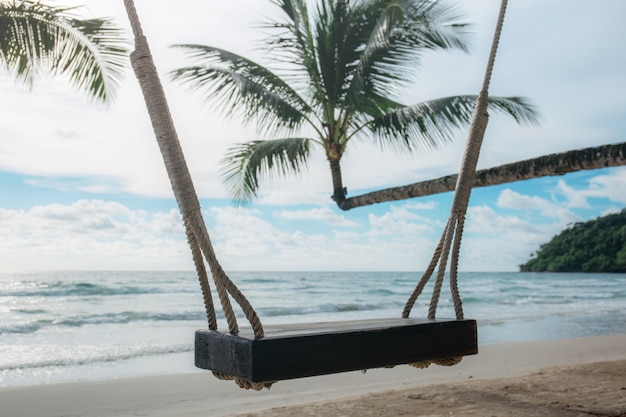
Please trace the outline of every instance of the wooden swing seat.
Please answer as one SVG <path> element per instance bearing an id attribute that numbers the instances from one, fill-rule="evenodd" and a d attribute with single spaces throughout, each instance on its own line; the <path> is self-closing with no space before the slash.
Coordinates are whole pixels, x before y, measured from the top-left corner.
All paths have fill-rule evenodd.
<path id="1" fill-rule="evenodd" d="M 324 323 L 290 324 L 266 326 L 264 338 L 255 339 L 251 329 L 242 329 L 238 335 L 208 330 L 197 330 L 195 336 L 195 366 L 255 382 L 276 381 L 350 371 L 392 366 L 423 361 L 477 354 L 477 325 L 475 320 L 435 320 L 398 318 L 348 321 Z"/>

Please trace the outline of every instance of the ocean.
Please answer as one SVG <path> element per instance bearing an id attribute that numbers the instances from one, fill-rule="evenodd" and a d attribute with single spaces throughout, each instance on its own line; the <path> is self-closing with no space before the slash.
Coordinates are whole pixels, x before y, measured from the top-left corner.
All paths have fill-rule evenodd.
<path id="1" fill-rule="evenodd" d="M 193 365 L 193 343 L 195 329 L 206 328 L 203 303 L 194 272 L 82 272 L 0 273 L 0 387 L 108 379 L 144 375 L 207 371 L 196 370 Z M 539 340 L 626 333 L 626 274 L 491 273 L 459 273 L 459 285 L 466 317 L 478 320 L 479 344 L 527 340 Z M 403 306 L 420 275 L 414 272 L 237 272 L 229 274 L 254 306 L 264 324 L 326 321 L 390 317 L 400 317 Z M 443 292 L 437 317 L 454 317 L 449 294 Z M 429 298 L 428 287 L 414 308 L 412 317 L 425 317 Z M 225 321 L 220 316 L 220 327 L 226 329 Z M 240 326 L 247 325 L 242 316 Z"/>

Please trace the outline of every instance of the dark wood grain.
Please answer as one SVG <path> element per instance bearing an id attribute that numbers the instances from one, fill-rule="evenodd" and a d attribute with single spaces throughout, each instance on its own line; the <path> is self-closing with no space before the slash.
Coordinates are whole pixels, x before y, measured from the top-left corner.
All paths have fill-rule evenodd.
<path id="1" fill-rule="evenodd" d="M 211 330 L 197 330 L 195 338 L 195 362 L 197 367 L 220 372 L 255 382 L 274 381 L 396 365 L 427 360 L 477 354 L 477 328 L 475 320 L 441 320 L 405 319 L 401 318 L 321 323 L 278 325 L 265 327 L 265 337 L 256 340 L 249 329 L 244 329 L 236 336 Z"/>

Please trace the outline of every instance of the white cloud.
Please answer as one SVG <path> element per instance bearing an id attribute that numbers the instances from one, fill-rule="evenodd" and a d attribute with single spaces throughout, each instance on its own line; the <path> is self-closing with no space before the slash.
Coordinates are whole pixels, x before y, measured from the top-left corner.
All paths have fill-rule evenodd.
<path id="1" fill-rule="evenodd" d="M 560 179 L 557 184 L 557 192 L 568 200 L 568 206 L 574 208 L 589 208 L 590 206 L 587 200 L 588 196 L 588 190 L 581 192 L 575 189 L 568 186 L 564 180 Z"/>
<path id="2" fill-rule="evenodd" d="M 553 236 L 565 227 L 564 221 L 560 220 L 548 224 L 538 225 L 511 215 L 505 216 L 497 213 L 493 208 L 486 206 L 469 207 L 461 253 L 460 268 L 464 270 L 479 271 L 505 271 L 514 270 L 520 264 L 528 260 L 530 254 L 537 250 L 540 244 L 546 243 Z"/>
<path id="3" fill-rule="evenodd" d="M 592 197 L 605 197 L 616 203 L 626 204 L 626 168 L 620 168 L 610 172 L 609 174 L 597 176 L 591 179 L 590 186 L 593 191 Z"/>
<path id="4" fill-rule="evenodd" d="M 210 233 L 212 232 L 215 237 L 216 247 L 222 252 L 232 256 L 252 257 L 268 253 L 287 236 L 277 230 L 269 223 L 258 217 L 261 213 L 258 209 L 235 208 L 230 207 L 224 208 L 216 208 L 209 209 L 209 215 L 214 218 L 216 224 Z"/>
<path id="5" fill-rule="evenodd" d="M 558 192 L 566 198 L 570 207 L 582 208 L 586 208 L 590 207 L 589 199 L 598 198 L 606 198 L 613 202 L 617 203 L 626 204 L 626 168 L 617 168 L 606 174 L 593 176 L 589 181 L 587 188 L 574 188 L 568 185 L 564 179 L 558 180 Z"/>
<path id="6" fill-rule="evenodd" d="M 626 204 L 626 168 L 615 168 L 605 174 L 592 176 L 587 182 L 575 187 L 568 184 L 566 179 L 558 179 L 556 188 L 551 192 L 555 198 L 551 201 L 541 197 L 522 194 L 509 188 L 502 191 L 499 196 L 497 202 L 497 207 L 515 210 L 535 210 L 541 212 L 542 216 L 560 218 L 564 223 L 579 221 L 579 217 L 573 213 L 571 209 L 589 209 L 593 207 L 588 199 L 607 199 L 612 202 Z"/>
<path id="7" fill-rule="evenodd" d="M 433 201 L 429 201 L 427 202 L 409 202 L 403 206 L 407 209 L 416 210 L 433 210 L 437 208 L 437 203 Z"/>
<path id="8" fill-rule="evenodd" d="M 497 207 L 518 210 L 536 210 L 546 217 L 552 217 L 560 219 L 565 222 L 578 221 L 579 217 L 569 210 L 558 203 L 551 202 L 541 197 L 524 195 L 510 189 L 505 189 L 500 194 L 497 201 Z"/>
<path id="9" fill-rule="evenodd" d="M 553 206 L 551 203 L 543 198 L 535 196 L 529 196 L 523 195 L 510 189 L 505 189 L 500 194 L 497 201 L 497 207 L 515 209 L 524 209 L 547 210 Z"/>
<path id="10" fill-rule="evenodd" d="M 25 270 L 154 269 L 193 269 L 180 216 L 176 210 L 152 213 L 130 209 L 118 203 L 96 200 L 83 200 L 70 204 L 53 204 L 37 206 L 27 210 L 0 209 L 0 263 L 4 271 Z M 322 229 L 309 232 L 299 231 L 287 232 L 279 229 L 263 219 L 264 213 L 257 209 L 216 208 L 205 211 L 211 238 L 218 257 L 227 270 L 407 270 L 423 268 L 432 252 L 434 244 L 428 233 L 430 226 L 420 217 L 402 210 L 395 209 L 386 214 L 374 217 L 372 227 L 358 232 L 344 232 Z"/>
<path id="11" fill-rule="evenodd" d="M 400 237 L 404 240 L 419 236 L 427 232 L 432 231 L 433 224 L 431 220 L 411 212 L 405 209 L 391 206 L 390 211 L 381 215 L 369 214 L 369 221 L 372 228 L 372 233 L 378 236 L 385 236 L 394 235 Z"/>
<path id="12" fill-rule="evenodd" d="M 332 226 L 343 227 L 357 227 L 359 223 L 346 219 L 346 217 L 335 212 L 326 206 L 327 207 L 322 207 L 305 210 L 285 210 L 277 211 L 273 214 L 277 217 L 289 220 L 313 220 L 322 222 Z"/>
<path id="13" fill-rule="evenodd" d="M 621 212 L 622 208 L 615 207 L 611 207 L 609 208 L 608 208 L 602 212 L 600 214 L 601 217 L 612 214 L 616 214 L 620 212 Z"/>
<path id="14" fill-rule="evenodd" d="M 190 256 L 186 252 L 183 226 L 179 214 L 174 211 L 152 214 L 141 211 L 133 211 L 118 203 L 93 200 L 81 200 L 69 205 L 55 204 L 34 207 L 29 210 L 14 210 L 0 209 L 0 264 L 3 270 L 82 269 L 191 269 Z"/>
<path id="15" fill-rule="evenodd" d="M 287 233 L 276 228 L 259 217 L 261 213 L 255 210 L 245 210 L 230 208 L 215 208 L 210 211 L 216 215 L 217 224 L 214 229 L 216 251 L 224 264 L 233 270 L 243 269 L 252 270 L 382 270 L 408 270 L 417 268 L 424 251 L 419 249 L 423 247 L 432 247 L 430 240 L 417 236 L 407 235 L 408 222 L 405 221 L 403 233 L 398 235 L 382 235 L 378 227 L 361 232 L 349 232 L 333 231 L 328 234 L 321 232 L 305 233 L 301 231 Z"/>
<path id="16" fill-rule="evenodd" d="M 517 234 L 520 232 L 535 234 L 542 232 L 542 227 L 534 225 L 515 216 L 504 216 L 497 213 L 493 208 L 486 206 L 473 206 L 468 209 L 467 219 L 465 229 L 468 232 L 483 234 L 496 234 L 505 237 L 509 237 L 511 233 Z"/>

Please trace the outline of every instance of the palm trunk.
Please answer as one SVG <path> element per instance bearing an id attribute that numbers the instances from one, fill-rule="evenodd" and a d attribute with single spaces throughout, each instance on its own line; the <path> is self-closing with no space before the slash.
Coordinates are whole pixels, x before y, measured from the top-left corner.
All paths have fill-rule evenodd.
<path id="1" fill-rule="evenodd" d="M 567 173 L 583 170 L 588 170 L 626 165 L 626 141 L 624 143 L 594 147 L 548 155 L 478 171 L 476 173 L 474 187 L 490 186 L 548 176 L 563 175 Z M 389 188 L 341 200 L 341 204 L 336 200 L 339 207 L 344 210 L 380 203 L 400 200 L 446 192 L 454 191 L 458 175 L 454 174 L 436 179 L 397 187 Z"/>
<path id="2" fill-rule="evenodd" d="M 329 157 L 329 162 L 331 171 L 333 186 L 333 193 L 332 198 L 341 209 L 348 210 L 342 207 L 345 201 L 346 191 L 343 185 L 341 172 L 340 161 L 336 159 L 330 159 Z"/>

